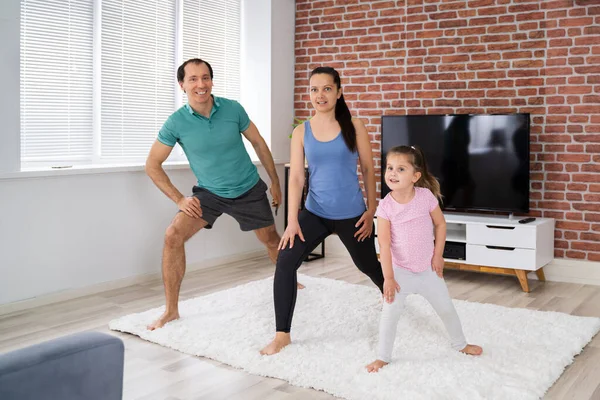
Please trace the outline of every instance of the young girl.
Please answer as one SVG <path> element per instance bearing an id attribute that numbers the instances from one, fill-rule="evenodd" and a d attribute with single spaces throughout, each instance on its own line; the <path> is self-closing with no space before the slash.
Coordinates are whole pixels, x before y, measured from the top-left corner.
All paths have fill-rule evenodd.
<path id="1" fill-rule="evenodd" d="M 296 272 L 308 254 L 330 234 L 336 233 L 350 254 L 356 266 L 372 280 L 379 289 L 383 290 L 383 273 L 376 254 L 374 239 L 372 235 L 374 214 L 376 209 L 376 185 L 370 141 L 366 126 L 359 120 L 352 117 L 343 97 L 339 73 L 334 69 L 329 67 L 319 67 L 312 71 L 310 78 L 310 98 L 315 111 L 314 117 L 296 128 L 292 134 L 288 204 L 290 210 L 298 210 L 305 177 L 305 156 L 308 163 L 309 175 L 309 192 L 306 202 L 306 208 L 299 213 L 289 212 L 288 225 L 281 240 L 274 281 L 274 295 L 276 326 L 276 334 L 272 342 L 262 350 L 261 354 L 272 355 L 291 343 L 290 331 L 296 298 Z M 357 161 L 359 161 L 367 194 L 367 208 L 364 201 L 357 174 Z"/>
<path id="2" fill-rule="evenodd" d="M 462 329 L 461 324 L 442 276 L 444 263 L 442 256 L 446 237 L 446 223 L 438 201 L 441 197 L 439 183 L 428 171 L 424 155 L 421 150 L 412 146 L 397 146 L 388 151 L 386 162 L 385 181 L 391 191 L 379 204 L 377 209 L 378 237 L 380 248 L 380 256 L 384 277 L 384 302 L 380 324 L 378 359 L 367 366 L 368 372 L 376 372 L 391 361 L 391 356 L 398 323 L 407 294 L 417 293 L 426 298 L 442 320 L 450 336 L 451 344 L 454 349 L 470 355 L 480 355 L 483 349 L 479 346 L 467 344 Z"/>

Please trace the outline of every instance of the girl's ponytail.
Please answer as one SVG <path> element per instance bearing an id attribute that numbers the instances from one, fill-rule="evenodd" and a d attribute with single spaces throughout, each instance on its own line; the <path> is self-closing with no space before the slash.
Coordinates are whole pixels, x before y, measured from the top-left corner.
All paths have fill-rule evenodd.
<path id="1" fill-rule="evenodd" d="M 421 177 L 415 184 L 415 186 L 422 187 L 429 189 L 438 200 L 441 205 L 442 201 L 442 197 L 440 185 L 438 180 L 429 172 L 425 158 L 424 154 L 420 148 L 416 146 L 410 146 L 414 153 L 414 157 L 417 168 L 421 173 Z"/>

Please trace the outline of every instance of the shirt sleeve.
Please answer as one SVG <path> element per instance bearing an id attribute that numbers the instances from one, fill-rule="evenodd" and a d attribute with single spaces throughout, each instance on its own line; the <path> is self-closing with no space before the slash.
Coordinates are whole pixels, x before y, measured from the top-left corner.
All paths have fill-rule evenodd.
<path id="1" fill-rule="evenodd" d="M 250 119 L 242 105 L 237 102 L 234 103 L 237 105 L 238 110 L 238 114 L 239 122 L 240 132 L 243 132 L 247 130 L 250 124 Z"/>
<path id="2" fill-rule="evenodd" d="M 387 220 L 390 220 L 389 215 L 388 205 L 387 196 L 379 202 L 376 212 L 376 217 L 380 217 Z"/>
<path id="3" fill-rule="evenodd" d="M 177 142 L 179 138 L 178 137 L 172 128 L 172 125 L 169 119 L 163 124 L 160 130 L 157 139 L 162 143 L 172 148 Z"/>
<path id="4" fill-rule="evenodd" d="M 425 191 L 426 195 L 426 203 L 428 206 L 429 213 L 435 210 L 435 208 L 439 206 L 439 202 L 435 195 L 429 190 L 428 189 Z"/>

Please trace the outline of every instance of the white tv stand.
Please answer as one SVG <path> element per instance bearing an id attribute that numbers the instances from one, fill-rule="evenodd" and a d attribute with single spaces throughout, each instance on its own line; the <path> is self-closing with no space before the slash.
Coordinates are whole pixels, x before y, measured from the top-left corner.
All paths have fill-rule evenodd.
<path id="1" fill-rule="evenodd" d="M 447 242 L 465 243 L 465 254 L 464 259 L 445 259 L 445 268 L 516 276 L 524 292 L 529 292 L 527 273 L 534 270 L 541 281 L 545 280 L 543 267 L 554 258 L 554 219 L 546 218 L 538 218 L 534 221 L 526 224 L 519 224 L 518 220 L 526 217 L 488 216 L 470 214 L 444 213 L 447 225 Z"/>
<path id="2" fill-rule="evenodd" d="M 517 223 L 523 217 L 509 218 L 505 216 L 491 216 L 445 213 L 447 228 L 447 241 L 466 243 L 465 260 L 446 259 L 445 267 L 449 268 L 516 276 L 524 292 L 530 292 L 527 277 L 528 271 L 534 271 L 540 280 L 545 280 L 543 269 L 554 257 L 554 219 L 546 218 L 538 218 L 534 221 L 526 224 Z"/>

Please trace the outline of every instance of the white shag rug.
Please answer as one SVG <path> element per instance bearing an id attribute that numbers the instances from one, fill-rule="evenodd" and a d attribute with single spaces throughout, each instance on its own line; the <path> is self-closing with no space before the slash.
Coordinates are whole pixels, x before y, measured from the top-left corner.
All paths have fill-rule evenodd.
<path id="1" fill-rule="evenodd" d="M 258 351 L 273 339 L 275 328 L 272 295 L 272 278 L 256 281 L 219 292 L 180 302 L 180 318 L 153 332 L 146 330 L 146 326 L 162 313 L 163 307 L 123 317 L 110 322 L 110 329 L 135 334 L 146 340 L 192 355 L 207 357 L 258 375 L 279 378 L 297 386 L 315 388 L 346 399 L 537 399 L 543 396 L 573 359 L 600 329 L 600 318 L 578 317 L 556 312 L 544 312 L 454 300 L 467 340 L 484 348 L 484 354 L 479 357 L 468 356 L 452 350 L 443 324 L 426 301 L 420 296 L 408 296 L 403 325 L 407 327 L 397 334 L 392 363 L 375 374 L 367 373 L 364 366 L 375 359 L 381 306 L 380 294 L 376 288 L 302 275 L 301 280 L 307 287 L 298 293 L 292 329 L 292 344 L 275 356 L 261 356 Z"/>

